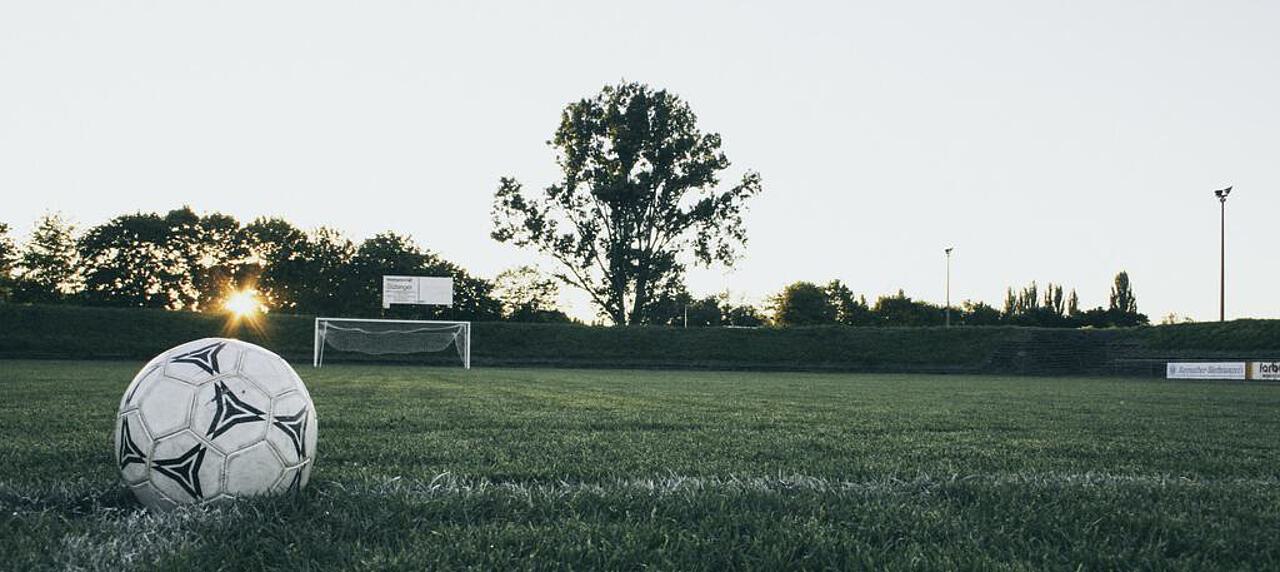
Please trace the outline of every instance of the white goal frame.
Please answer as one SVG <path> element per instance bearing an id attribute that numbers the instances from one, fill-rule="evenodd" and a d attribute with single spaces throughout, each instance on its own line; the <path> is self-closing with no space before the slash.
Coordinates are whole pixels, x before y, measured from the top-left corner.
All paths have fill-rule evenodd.
<path id="1" fill-rule="evenodd" d="M 322 366 L 324 355 L 324 337 L 322 333 L 322 323 L 339 322 L 368 322 L 394 324 L 452 325 L 461 325 L 464 331 L 465 341 L 465 347 L 463 351 L 463 361 L 464 369 L 471 369 L 471 321 L 417 320 L 386 319 L 372 318 L 368 319 L 360 318 L 346 318 L 316 317 L 314 326 L 313 367 L 318 368 Z"/>

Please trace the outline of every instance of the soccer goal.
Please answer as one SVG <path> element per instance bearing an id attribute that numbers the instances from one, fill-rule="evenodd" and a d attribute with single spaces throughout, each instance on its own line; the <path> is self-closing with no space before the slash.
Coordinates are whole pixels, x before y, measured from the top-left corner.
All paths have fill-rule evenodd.
<path id="1" fill-rule="evenodd" d="M 313 367 L 322 367 L 325 349 L 330 348 L 338 351 L 377 355 L 443 352 L 453 346 L 466 369 L 470 369 L 471 361 L 471 322 L 335 318 L 320 317 L 315 320 Z"/>

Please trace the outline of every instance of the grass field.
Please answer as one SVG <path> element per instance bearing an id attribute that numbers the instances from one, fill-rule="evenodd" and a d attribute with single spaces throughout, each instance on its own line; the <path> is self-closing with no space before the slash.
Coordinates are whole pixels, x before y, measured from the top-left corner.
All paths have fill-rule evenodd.
<path id="1" fill-rule="evenodd" d="M 319 460 L 310 486 L 299 498 L 262 500 L 157 515 L 143 511 L 117 483 L 110 435 L 120 394 L 140 363 L 0 361 L 0 569 L 85 568 L 245 569 L 272 566 L 292 569 L 553 568 L 653 568 L 1100 569 L 1280 568 L 1280 386 L 1093 379 L 886 375 L 545 370 L 433 369 L 392 366 L 335 367 L 303 371 L 320 415 Z"/>

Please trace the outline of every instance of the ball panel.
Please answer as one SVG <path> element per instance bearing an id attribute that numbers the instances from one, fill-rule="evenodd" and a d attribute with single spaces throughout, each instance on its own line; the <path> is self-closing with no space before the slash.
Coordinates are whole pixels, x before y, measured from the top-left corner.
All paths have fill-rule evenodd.
<path id="1" fill-rule="evenodd" d="M 198 391 L 191 425 L 191 429 L 201 435 L 221 451 L 229 454 L 264 439 L 268 429 L 271 400 L 259 389 L 243 377 L 232 375 L 204 385 Z"/>
<path id="2" fill-rule="evenodd" d="M 152 458 L 149 482 L 167 497 L 180 504 L 200 502 L 217 495 L 224 487 L 223 478 L 224 456 L 189 431 L 157 439 Z"/>
<path id="3" fill-rule="evenodd" d="M 295 389 L 298 385 L 287 363 L 277 356 L 264 351 L 252 350 L 245 352 L 240 369 L 240 374 L 261 386 L 266 393 L 273 396 L 282 394 Z"/>
<path id="4" fill-rule="evenodd" d="M 290 366 L 289 372 L 294 380 L 298 391 L 300 391 L 305 397 L 308 402 L 313 402 L 313 400 L 306 385 L 297 373 Z"/>
<path id="5" fill-rule="evenodd" d="M 140 390 L 144 388 L 158 378 L 163 376 L 163 365 L 156 360 L 153 360 L 142 368 L 136 376 L 132 380 L 122 396 L 119 408 L 121 412 L 137 407 L 137 397 Z"/>
<path id="6" fill-rule="evenodd" d="M 235 452 L 228 457 L 226 463 L 226 492 L 236 496 L 254 496 L 268 493 L 284 471 L 284 464 L 271 446 L 264 441 L 246 449 Z"/>
<path id="7" fill-rule="evenodd" d="M 141 417 L 153 436 L 163 436 L 187 428 L 195 389 L 189 385 L 161 376 L 147 382 L 147 386 L 140 389 L 136 398 Z"/>
<path id="8" fill-rule="evenodd" d="M 244 344 L 235 340 L 219 338 L 207 338 L 181 345 L 167 352 L 165 363 L 165 376 L 195 385 L 201 385 L 226 374 L 237 371 L 241 355 L 244 351 Z"/>
<path id="9" fill-rule="evenodd" d="M 287 465 L 294 465 L 306 458 L 305 452 L 308 434 L 312 429 L 311 419 L 313 415 L 308 402 L 300 392 L 291 392 L 276 399 L 273 405 L 272 425 L 267 434 L 267 439 L 276 449 L 280 456 Z"/>
<path id="10" fill-rule="evenodd" d="M 125 483 L 131 485 L 147 481 L 150 453 L 153 441 L 145 425 L 141 420 L 138 411 L 134 410 L 118 417 L 115 432 L 115 441 L 116 461 Z"/>
<path id="11" fill-rule="evenodd" d="M 206 500 L 214 499 L 222 493 L 225 488 L 225 476 L 226 456 L 213 449 L 209 449 L 200 471 L 200 476 L 202 487 L 202 491 Z"/>

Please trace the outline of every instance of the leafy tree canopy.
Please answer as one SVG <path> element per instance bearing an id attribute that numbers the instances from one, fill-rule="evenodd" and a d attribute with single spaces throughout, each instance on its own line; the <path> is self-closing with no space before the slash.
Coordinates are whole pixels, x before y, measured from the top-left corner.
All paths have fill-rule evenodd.
<path id="1" fill-rule="evenodd" d="M 17 251 L 16 244 L 10 235 L 9 225 L 5 223 L 0 223 L 0 300 L 8 300 L 12 293 L 13 281 L 13 267 L 17 257 Z"/>
<path id="2" fill-rule="evenodd" d="M 825 288 L 828 297 L 835 309 L 835 321 L 842 324 L 851 325 L 870 325 L 874 323 L 874 317 L 864 297 L 855 297 L 851 289 L 839 280 L 832 280 Z"/>
<path id="3" fill-rule="evenodd" d="M 426 307 L 393 309 L 389 314 L 428 318 L 497 319 L 501 313 L 489 282 L 469 275 L 465 270 L 422 249 L 408 237 L 389 232 L 377 235 L 357 245 L 336 230 L 322 227 L 307 233 L 280 218 L 261 218 L 243 226 L 233 217 L 217 213 L 200 215 L 186 206 L 163 214 L 143 212 L 119 216 L 91 229 L 77 239 L 72 226 L 56 214 L 44 217 L 18 259 L 27 301 L 57 301 L 72 296 L 91 304 L 210 311 L 219 310 L 226 296 L 242 288 L 255 287 L 269 309 L 317 314 L 375 316 L 382 313 L 380 301 L 381 275 L 403 274 L 453 277 L 455 286 L 454 306 L 449 308 Z M 4 229 L 0 229 L 0 260 L 4 254 Z M 0 264 L 0 297 L 5 287 L 3 268 Z"/>
<path id="4" fill-rule="evenodd" d="M 19 280 L 15 297 L 22 302 L 53 302 L 63 300 L 79 290 L 81 277 L 78 267 L 78 258 L 76 246 L 75 227 L 68 219 L 57 213 L 43 215 L 38 221 L 31 237 L 19 254 L 16 264 Z"/>
<path id="5" fill-rule="evenodd" d="M 560 181 L 530 196 L 514 178 L 503 178 L 495 195 L 492 238 L 549 255 L 561 263 L 559 279 L 586 292 L 604 315 L 618 325 L 647 322 L 661 290 L 682 274 L 687 263 L 732 265 L 747 236 L 742 217 L 747 199 L 761 191 L 759 174 L 749 172 L 730 188 L 720 189 L 720 173 L 731 165 L 721 150 L 720 135 L 702 132 L 690 107 L 676 95 L 636 82 L 606 87 L 594 97 L 569 104 L 551 141 L 562 175 Z"/>
<path id="6" fill-rule="evenodd" d="M 88 301 L 99 304 L 197 310 L 202 309 L 241 274 L 247 253 L 240 224 L 232 217 L 217 213 L 200 216 L 187 206 L 161 215 L 153 213 L 138 213 L 120 216 L 89 230 L 78 242 L 79 254 L 83 262 L 85 295 Z"/>
<path id="7" fill-rule="evenodd" d="M 774 320 L 778 325 L 791 326 L 830 324 L 834 322 L 838 311 L 832 303 L 825 289 L 813 283 L 802 281 L 793 283 L 785 287 L 782 292 L 773 299 L 773 308 Z"/>

